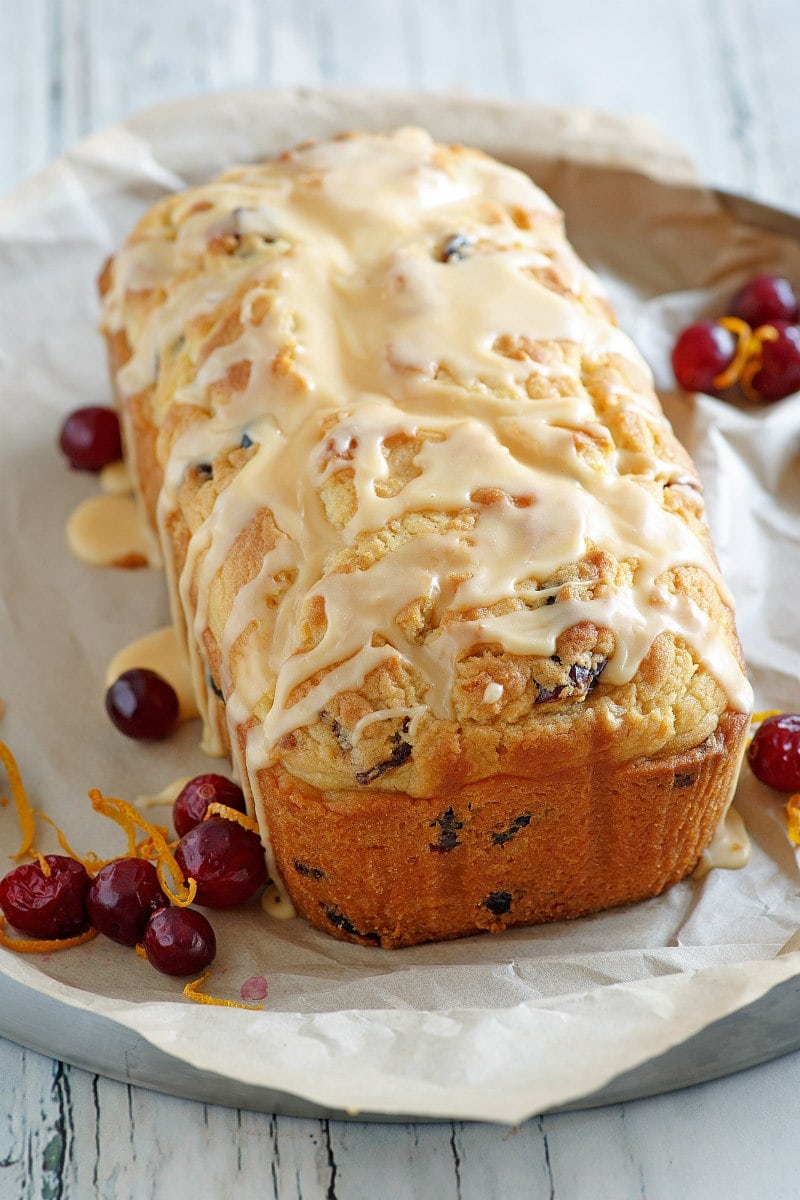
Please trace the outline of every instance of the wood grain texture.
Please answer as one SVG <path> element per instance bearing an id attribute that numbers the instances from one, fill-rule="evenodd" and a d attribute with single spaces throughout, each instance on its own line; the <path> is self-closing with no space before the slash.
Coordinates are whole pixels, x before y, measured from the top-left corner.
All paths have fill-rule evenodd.
<path id="1" fill-rule="evenodd" d="M 605 5 L 589 0 L 299 0 L 137 0 L 0 0 L 0 191 L 16 183 L 77 138 L 146 105 L 211 89 L 294 84 L 418 88 L 590 106 L 651 116 L 688 148 L 708 181 L 800 210 L 800 127 L 794 117 L 800 10 L 797 0 L 620 0 Z M 0 1200 L 55 1198 L 268 1197 L 277 1200 L 494 1200 L 674 1199 L 783 1200 L 800 1195 L 791 1156 L 800 1054 L 688 1091 L 596 1111 L 543 1117 L 514 1130 L 478 1124 L 373 1125 L 292 1119 L 206 1106 L 124 1086 L 0 1041 Z"/>
<path id="2" fill-rule="evenodd" d="M 535 0 L 349 0 L 345 6 L 332 0 L 208 0 L 200 14 L 187 0 L 142 0 L 134 6 L 122 0 L 30 0 L 0 5 L 0 190 L 23 177 L 78 137 L 151 104 L 212 89 L 303 83 L 456 91 L 561 104 L 582 104 L 653 117 L 687 146 L 707 180 L 797 209 L 800 168 L 797 126 L 790 118 L 795 69 L 790 48 L 800 20 L 795 0 L 674 0 L 668 7 L 657 0 L 614 0 L 613 6 L 573 0 L 554 5 Z"/>
<path id="3" fill-rule="evenodd" d="M 668 1199 L 795 1200 L 798 1192 L 791 1148 L 800 1062 L 798 1055 L 716 1082 L 669 1095 L 593 1111 L 544 1116 L 515 1129 L 459 1122 L 389 1125 L 301 1120 L 197 1104 L 134 1088 L 68 1067 L 0 1040 L 0 1200 L 75 1198 L 172 1200 L 175 1196 L 319 1200 L 490 1200 L 510 1197 L 534 1200 Z"/>

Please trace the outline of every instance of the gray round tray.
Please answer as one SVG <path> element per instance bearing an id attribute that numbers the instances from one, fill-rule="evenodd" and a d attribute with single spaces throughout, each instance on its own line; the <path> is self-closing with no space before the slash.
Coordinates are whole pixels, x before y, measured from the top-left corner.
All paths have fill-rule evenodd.
<path id="1" fill-rule="evenodd" d="M 327 1108 L 281 1090 L 253 1086 L 223 1075 L 200 1070 L 155 1047 L 139 1035 L 104 1016 L 64 1004 L 0 974 L 0 1034 L 20 1044 L 89 1071 L 179 1097 L 233 1107 L 294 1116 L 346 1120 L 399 1122 L 434 1119 L 413 1113 L 387 1114 Z M 633 1100 L 712 1080 L 757 1065 L 800 1048 L 800 977 L 794 977 L 774 987 L 757 1001 L 714 1023 L 665 1053 L 611 1080 L 606 1086 L 553 1111 L 566 1111 Z"/>

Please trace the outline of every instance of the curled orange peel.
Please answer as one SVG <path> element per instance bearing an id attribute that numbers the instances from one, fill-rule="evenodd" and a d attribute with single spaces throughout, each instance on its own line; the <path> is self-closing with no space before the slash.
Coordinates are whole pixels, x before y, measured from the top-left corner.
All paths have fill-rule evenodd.
<path id="1" fill-rule="evenodd" d="M 796 846 L 800 846 L 800 793 L 796 793 L 790 796 L 786 804 L 787 826 L 787 835 L 791 843 Z"/>
<path id="2" fill-rule="evenodd" d="M 197 882 L 193 877 L 185 878 L 179 868 L 177 873 L 179 878 L 184 881 L 177 886 L 183 890 L 176 890 L 172 887 L 167 875 L 167 869 L 172 875 L 172 868 L 165 866 L 164 860 L 160 859 L 156 865 L 157 874 L 161 888 L 174 904 L 179 907 L 189 907 L 193 902 L 197 893 Z M 173 880 L 177 877 L 173 873 Z"/>
<path id="3" fill-rule="evenodd" d="M 156 863 L 158 863 L 161 852 L 151 836 L 147 836 L 138 843 L 136 849 L 136 856 L 143 859 Z M 157 826 L 170 852 L 173 852 L 179 843 L 178 839 L 171 841 L 167 841 L 167 827 Z"/>
<path id="4" fill-rule="evenodd" d="M 759 724 L 771 717 L 781 715 L 782 710 L 772 709 L 774 710 L 764 710 L 751 714 L 751 725 Z M 753 739 L 751 736 L 746 745 L 746 749 L 749 749 Z"/>
<path id="5" fill-rule="evenodd" d="M 718 324 L 736 336 L 737 343 L 733 358 L 727 367 L 712 380 L 715 388 L 721 391 L 730 387 L 740 380 L 747 364 L 751 353 L 754 334 L 749 324 L 739 318 L 733 317 L 724 317 L 718 320 Z"/>
<path id="6" fill-rule="evenodd" d="M 760 370 L 762 365 L 762 350 L 764 342 L 772 342 L 778 340 L 779 336 L 778 331 L 770 325 L 764 325 L 759 327 L 753 332 L 751 353 L 742 371 L 740 380 L 741 386 L 748 399 L 755 402 L 761 401 L 761 397 L 752 385 L 753 380 Z"/>
<path id="7" fill-rule="evenodd" d="M 51 868 L 45 856 L 40 853 L 36 852 L 34 856 L 37 861 L 41 871 L 45 878 L 49 878 L 51 875 Z"/>
<path id="8" fill-rule="evenodd" d="M 97 934 L 97 930 L 93 928 L 87 929 L 84 933 L 71 937 L 60 939 L 43 939 L 9 938 L 5 932 L 5 918 L 0 915 L 0 945 L 18 953 L 47 953 L 76 947 L 93 939 Z"/>
<path id="9" fill-rule="evenodd" d="M 773 342 L 779 338 L 779 333 L 772 325 L 765 324 L 753 329 L 744 321 L 736 317 L 727 316 L 719 319 L 718 324 L 735 335 L 737 343 L 733 358 L 728 366 L 713 379 L 714 388 L 722 392 L 738 382 L 750 401 L 758 402 L 761 398 L 751 384 L 761 368 L 764 342 Z"/>
<path id="10" fill-rule="evenodd" d="M 263 1005 L 242 1003 L 213 997 L 200 989 L 210 975 L 210 971 L 206 971 L 195 980 L 185 985 L 183 993 L 186 998 L 200 1004 L 210 1005 L 255 1011 L 263 1011 Z"/>
<path id="11" fill-rule="evenodd" d="M 8 746 L 0 740 L 0 760 L 5 768 L 16 809 L 22 836 L 20 847 L 11 857 L 15 859 L 22 859 L 32 855 L 36 832 L 35 816 L 26 792 L 17 763 Z"/>
<path id="12" fill-rule="evenodd" d="M 45 823 L 55 830 L 60 847 L 66 855 L 81 863 L 89 875 L 93 876 L 112 859 L 102 859 L 92 851 L 82 856 L 71 846 L 62 830 L 50 817 L 38 810 L 34 810 L 35 818 Z"/>
<path id="13" fill-rule="evenodd" d="M 760 723 L 771 717 L 781 715 L 782 710 L 773 709 L 771 710 L 764 710 L 752 713 L 751 715 L 751 723 L 755 724 Z"/>
<path id="14" fill-rule="evenodd" d="M 237 810 L 218 802 L 213 802 L 208 805 L 204 818 L 206 820 L 213 815 L 219 816 L 227 820 L 233 821 L 249 831 L 259 834 L 259 829 L 257 821 L 253 818 Z"/>
<path id="15" fill-rule="evenodd" d="M 151 842 L 155 852 L 156 869 L 162 889 L 174 904 L 180 907 L 187 907 L 193 902 L 197 891 L 197 882 L 192 878 L 186 878 L 173 854 L 161 828 L 150 823 L 129 802 L 116 798 L 103 796 L 99 789 L 91 789 L 89 794 L 94 810 L 118 823 L 128 835 L 128 853 L 131 858 L 137 856 L 136 829 L 141 830 L 147 835 L 146 842 Z"/>

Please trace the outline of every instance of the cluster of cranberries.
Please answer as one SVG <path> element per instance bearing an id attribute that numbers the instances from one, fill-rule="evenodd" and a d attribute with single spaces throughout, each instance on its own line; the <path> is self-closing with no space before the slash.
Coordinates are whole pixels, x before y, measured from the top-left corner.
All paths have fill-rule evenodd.
<path id="1" fill-rule="evenodd" d="M 172 906 L 161 887 L 155 865 L 146 859 L 124 857 L 108 862 L 92 879 L 81 862 L 63 855 L 46 855 L 43 860 L 17 866 L 0 881 L 0 907 L 9 923 L 20 933 L 37 939 L 67 939 L 92 928 L 125 946 L 142 945 L 149 962 L 164 974 L 182 976 L 204 969 L 216 956 L 216 940 L 210 921 L 199 910 Z M 259 836 L 234 821 L 207 814 L 210 803 L 218 803 L 240 812 L 246 811 L 242 790 L 223 776 L 208 774 L 193 778 L 178 795 L 173 807 L 173 822 L 180 839 L 173 853 L 186 878 L 193 878 L 197 885 L 196 901 L 213 910 L 230 908 L 248 901 L 268 878 Z"/>
<path id="2" fill-rule="evenodd" d="M 682 331 L 673 347 L 672 362 L 676 380 L 684 389 L 718 395 L 739 382 L 750 399 L 765 402 L 777 401 L 800 389 L 800 304 L 791 283 L 781 276 L 758 275 L 745 284 L 732 300 L 729 314 L 717 320 L 705 320 L 692 325 Z"/>
<path id="3" fill-rule="evenodd" d="M 215 931 L 205 915 L 195 909 L 170 905 L 152 861 L 127 856 L 107 863 L 91 878 L 81 862 L 63 855 L 49 855 L 16 868 L 0 880 L 0 907 L 11 925 L 27 937 L 58 940 L 78 936 L 90 928 L 126 946 L 141 946 L 152 965 L 168 975 L 187 975 L 207 967 L 216 955 Z M 245 806 L 242 790 L 221 775 L 205 774 L 192 779 L 179 794 L 173 806 L 173 821 L 179 839 L 173 855 L 185 877 L 196 881 L 196 903 L 211 909 L 227 909 L 248 901 L 268 879 L 259 836 L 235 822 L 206 813 L 212 802 L 243 813 Z M 174 688 L 157 673 L 141 667 L 125 671 L 107 690 L 104 705 L 117 729 L 133 739 L 152 741 L 168 738 L 177 724 L 179 704 Z M 115 411 L 97 405 L 74 410 L 62 424 L 58 444 L 74 470 L 98 471 L 122 457 L 120 425 Z"/>

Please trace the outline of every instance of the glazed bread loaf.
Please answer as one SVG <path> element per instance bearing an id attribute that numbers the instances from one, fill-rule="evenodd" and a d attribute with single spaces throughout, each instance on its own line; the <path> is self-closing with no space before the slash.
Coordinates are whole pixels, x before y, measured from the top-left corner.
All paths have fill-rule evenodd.
<path id="1" fill-rule="evenodd" d="M 230 755 L 261 827 L 271 875 L 304 918 L 338 937 L 390 947 L 584 914 L 659 893 L 692 870 L 730 801 L 748 723 L 750 699 L 728 594 L 714 561 L 696 472 L 661 410 L 647 366 L 616 322 L 596 278 L 571 250 L 556 206 L 524 175 L 474 150 L 438 145 L 415 129 L 305 145 L 268 163 L 232 169 L 212 183 L 165 199 L 147 214 L 102 274 L 103 323 L 135 486 L 161 545 L 176 623 L 190 656 L 209 752 Z"/>

